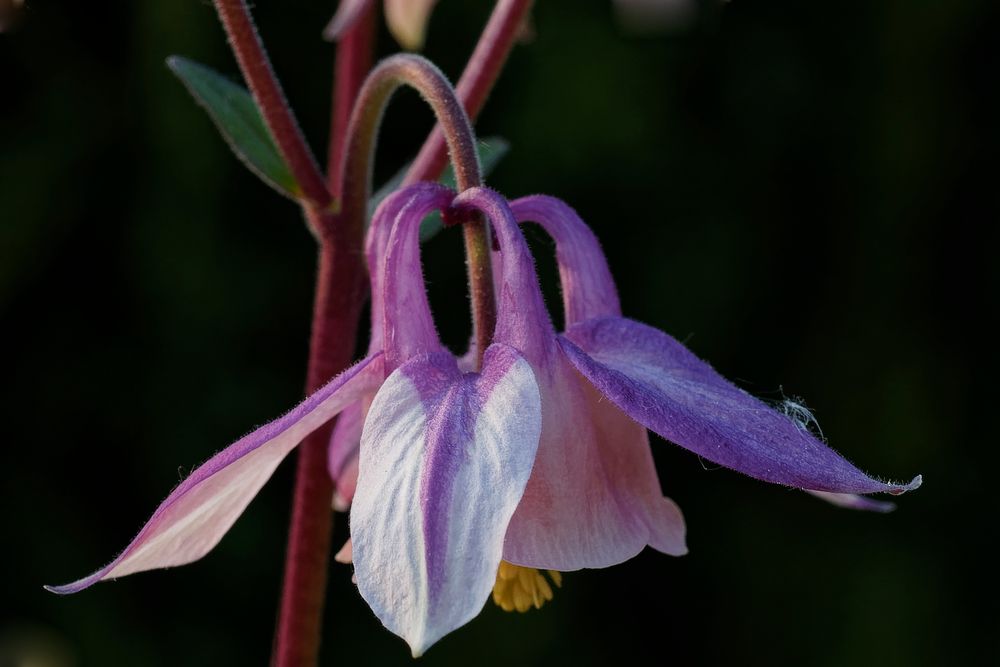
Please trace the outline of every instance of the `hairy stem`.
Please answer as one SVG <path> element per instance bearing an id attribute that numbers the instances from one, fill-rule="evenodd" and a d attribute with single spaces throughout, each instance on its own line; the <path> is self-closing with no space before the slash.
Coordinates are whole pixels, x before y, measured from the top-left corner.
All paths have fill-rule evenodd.
<path id="1" fill-rule="evenodd" d="M 225 30 L 240 68 L 274 141 L 302 190 L 303 197 L 312 207 L 324 209 L 331 205 L 332 198 L 316 161 L 306 143 L 304 137 L 283 93 L 253 22 L 245 0 L 214 0 L 214 4 Z"/>
<path id="2" fill-rule="evenodd" d="M 336 192 L 342 179 L 341 169 L 349 120 L 360 88 L 372 66 L 373 60 L 376 12 L 373 4 L 363 10 L 350 29 L 338 40 L 334 73 L 330 135 L 327 160 L 327 181 L 331 192 Z"/>
<path id="3" fill-rule="evenodd" d="M 504 65 L 516 39 L 519 29 L 533 5 L 533 0 L 499 0 L 456 86 L 456 92 L 468 116 L 473 119 L 478 116 Z M 447 162 L 445 137 L 440 124 L 434 129 L 422 147 L 406 178 L 407 183 L 438 179 Z"/>
<path id="4" fill-rule="evenodd" d="M 272 664 L 278 667 L 305 667 L 317 664 L 325 597 L 332 525 L 331 506 L 334 486 L 327 469 L 327 451 L 334 422 L 331 421 L 304 441 L 299 447 L 284 579 Z M 314 228 L 333 231 L 321 240 L 308 365 L 307 393 L 312 393 L 350 364 L 354 351 L 355 337 L 367 288 L 363 257 L 361 227 L 327 219 L 310 221 Z M 310 211 L 306 215 L 331 217 L 330 213 Z"/>
<path id="5" fill-rule="evenodd" d="M 275 637 L 272 665 L 279 667 L 305 667 L 317 664 L 320 644 L 332 528 L 331 502 L 334 486 L 327 469 L 327 452 L 333 426 L 331 422 L 308 437 L 298 449 L 295 483 L 282 591 Z M 350 364 L 367 285 L 363 254 L 363 219 L 349 219 L 330 211 L 328 198 L 326 207 L 304 206 L 305 214 L 320 243 L 306 388 L 307 394 L 315 391 Z M 339 168 L 351 109 L 362 81 L 372 62 L 374 46 L 374 11 L 368 10 L 343 37 L 337 46 L 329 154 L 329 180 L 331 192 L 340 180 Z"/>
<path id="6" fill-rule="evenodd" d="M 455 171 L 459 191 L 481 185 L 482 179 L 474 135 L 468 118 L 451 85 L 437 67 L 422 57 L 407 54 L 390 57 L 376 67 L 362 86 L 349 127 L 349 141 L 344 156 L 342 188 L 337 192 L 341 202 L 341 214 L 349 219 L 362 219 L 370 196 L 373 160 L 378 130 L 390 97 L 401 86 L 408 85 L 416 89 L 434 110 Z M 489 237 L 484 221 L 479 220 L 463 225 L 472 305 L 474 337 L 479 362 L 493 334 L 496 320 L 496 307 L 492 279 Z"/>

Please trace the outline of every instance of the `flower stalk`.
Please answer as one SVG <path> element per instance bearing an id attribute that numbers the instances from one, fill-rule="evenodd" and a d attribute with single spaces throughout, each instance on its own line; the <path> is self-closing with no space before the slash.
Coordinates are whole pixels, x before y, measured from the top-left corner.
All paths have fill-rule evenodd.
<path id="1" fill-rule="evenodd" d="M 338 191 L 342 177 L 341 169 L 348 124 L 358 93 L 373 64 L 376 10 L 372 3 L 361 9 L 360 15 L 337 43 L 332 92 L 332 109 L 327 161 L 327 179 L 331 193 Z"/>
<path id="2" fill-rule="evenodd" d="M 310 206 L 321 209 L 328 208 L 332 200 L 318 165 L 289 106 L 254 24 L 245 0 L 214 0 L 214 4 L 245 79 L 278 149 L 302 190 L 302 196 Z"/>
<path id="3" fill-rule="evenodd" d="M 533 4 L 533 0 L 499 0 L 456 86 L 456 92 L 469 118 L 477 118 L 502 69 L 517 38 L 518 33 Z M 447 163 L 446 141 L 442 127 L 438 125 L 425 142 L 406 177 L 405 184 L 435 179 L 439 177 Z"/>

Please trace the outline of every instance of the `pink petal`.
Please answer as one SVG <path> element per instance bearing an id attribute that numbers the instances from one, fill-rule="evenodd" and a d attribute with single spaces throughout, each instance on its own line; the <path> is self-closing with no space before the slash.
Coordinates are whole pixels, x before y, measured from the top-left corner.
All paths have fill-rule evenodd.
<path id="1" fill-rule="evenodd" d="M 503 559 L 519 565 L 564 571 L 612 566 L 634 557 L 647 545 L 667 554 L 680 555 L 686 553 L 684 520 L 675 503 L 663 496 L 650 451 L 647 431 L 598 394 L 560 354 L 553 366 L 535 370 L 543 405 L 542 432 L 535 465 L 523 498 L 508 528 Z"/>
<path id="2" fill-rule="evenodd" d="M 351 564 L 353 561 L 353 542 L 349 537 L 348 539 L 341 548 L 334 556 L 335 561 L 342 564 Z"/>
<path id="3" fill-rule="evenodd" d="M 541 421 L 538 389 L 529 364 L 510 347 L 494 344 L 486 352 L 481 373 L 461 374 L 452 355 L 442 352 L 411 358 L 388 378 L 373 402 L 362 438 L 358 487 L 350 517 L 355 570 L 360 593 L 386 627 L 408 641 L 416 657 L 447 633 L 475 618 L 491 593 L 502 554 L 504 534 L 528 480 L 537 447 Z"/>
<path id="4" fill-rule="evenodd" d="M 258 429 L 217 454 L 199 467 L 164 500 L 135 538 L 115 560 L 87 577 L 66 585 L 46 587 L 51 591 L 60 594 L 75 593 L 99 581 L 147 570 L 182 565 L 199 559 L 214 547 L 269 478 L 286 455 L 307 436 L 332 418 L 346 405 L 377 385 L 382 376 L 381 355 L 367 359 L 347 370 L 311 396 L 285 416 Z"/>
<path id="5" fill-rule="evenodd" d="M 398 43 L 406 50 L 417 51 L 423 48 L 427 24 L 431 11 L 437 0 L 385 0 L 384 5 L 387 25 Z"/>

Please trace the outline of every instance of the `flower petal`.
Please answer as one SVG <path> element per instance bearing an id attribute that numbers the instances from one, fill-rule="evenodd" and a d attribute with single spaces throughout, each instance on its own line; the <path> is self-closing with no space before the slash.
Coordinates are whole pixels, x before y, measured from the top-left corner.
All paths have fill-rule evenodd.
<path id="1" fill-rule="evenodd" d="M 606 396 L 630 417 L 669 440 L 709 460 L 765 481 L 811 490 L 844 493 L 890 492 L 895 495 L 918 487 L 922 479 L 918 476 L 908 484 L 884 483 L 871 478 L 785 416 L 731 384 L 673 338 L 649 326 L 621 318 L 602 318 L 575 325 L 559 341 L 574 365 Z"/>
<path id="2" fill-rule="evenodd" d="M 50 591 L 61 594 L 74 593 L 100 581 L 151 569 L 182 565 L 199 559 L 214 547 L 247 506 L 286 455 L 307 436 L 337 414 L 344 406 L 375 387 L 382 377 L 380 355 L 366 359 L 338 376 L 285 416 L 258 429 L 217 454 L 199 467 L 164 500 L 135 538 L 114 561 L 85 578 L 66 585 L 47 587 Z"/>
<path id="3" fill-rule="evenodd" d="M 337 41 L 348 30 L 354 25 L 361 15 L 371 4 L 374 0 L 340 0 L 338 7 L 334 15 L 323 31 L 323 38 L 329 41 Z"/>
<path id="4" fill-rule="evenodd" d="M 401 46 L 406 50 L 415 51 L 421 50 L 424 44 L 427 23 L 436 0 L 385 0 L 384 5 L 387 25 L 390 31 Z"/>
<path id="5" fill-rule="evenodd" d="M 417 656 L 446 634 L 474 618 L 490 595 L 501 558 L 504 534 L 529 477 L 542 425 L 538 390 L 530 365 L 512 348 L 495 344 L 485 352 L 481 374 L 461 374 L 452 355 L 438 352 L 411 359 L 388 378 L 373 402 L 362 438 L 359 480 L 350 519 L 354 562 L 360 593 L 387 628 L 404 638 Z"/>
<path id="6" fill-rule="evenodd" d="M 333 508 L 339 511 L 346 511 L 350 504 L 356 484 L 358 453 L 361 433 L 368 407 L 374 394 L 375 393 L 347 406 L 340 414 L 334 426 L 328 450 L 328 471 L 335 486 L 334 491 Z"/>
<path id="7" fill-rule="evenodd" d="M 611 566 L 632 558 L 647 545 L 667 554 L 680 555 L 686 553 L 684 520 L 674 502 L 663 497 L 653 460 L 646 430 L 601 396 L 559 352 L 553 365 L 535 370 L 544 409 L 542 431 L 535 464 L 523 498 L 509 526 L 504 547 L 504 560 L 522 566 L 563 571 Z"/>
<path id="8" fill-rule="evenodd" d="M 894 511 L 896 507 L 895 503 L 877 500 L 856 494 L 834 493 L 822 491 L 808 491 L 806 492 L 829 503 L 842 508 L 880 513 L 886 513 Z"/>
<path id="9" fill-rule="evenodd" d="M 530 221 L 540 224 L 555 241 L 558 267 L 563 298 L 566 327 L 585 320 L 597 317 L 622 315 L 616 287 L 598 239 L 572 208 L 557 198 L 543 195 L 534 195 L 517 199 L 509 204 L 518 223 Z"/>

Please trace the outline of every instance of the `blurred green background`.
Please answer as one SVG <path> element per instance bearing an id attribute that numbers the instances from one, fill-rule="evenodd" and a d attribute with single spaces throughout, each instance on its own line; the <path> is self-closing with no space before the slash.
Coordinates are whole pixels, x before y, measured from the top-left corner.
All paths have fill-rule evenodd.
<path id="1" fill-rule="evenodd" d="M 568 575 L 555 600 L 541 612 L 507 615 L 489 603 L 480 617 L 430 650 L 422 665 L 602 664 L 891 665 L 985 664 L 996 658 L 995 502 L 990 486 L 997 462 L 993 393 L 998 188 L 997 3 L 993 0 L 733 1 L 723 11 L 707 6 L 693 24 L 656 35 L 629 34 L 615 19 L 610 0 L 542 0 L 535 13 L 535 41 L 517 48 L 477 127 L 513 145 L 489 183 L 511 197 L 541 191 L 567 199 L 599 233 L 618 281 L 626 314 L 669 331 L 746 389 L 765 398 L 805 397 L 832 445 L 867 471 L 900 479 L 923 472 L 926 484 L 889 515 L 857 514 L 708 465 L 674 446 L 653 441 L 663 488 L 687 513 L 690 554 L 679 560 L 647 551 L 623 566 Z M 237 76 L 210 2 L 190 0 L 47 2 L 31 1 L 17 30 L 0 36 L 0 309 L 4 349 L 0 618 L 0 666 L 29 644 L 52 665 L 256 665 L 268 661 L 293 477 L 287 462 L 213 554 L 182 570 L 142 574 L 62 599 L 40 587 L 77 578 L 111 559 L 184 473 L 227 443 L 295 404 L 303 386 L 315 251 L 295 208 L 245 171 L 163 62 L 180 53 Z M 254 11 L 288 94 L 317 153 L 325 141 L 332 48 L 318 37 L 333 2 L 258 0 Z M 381 628 L 350 583 L 350 568 L 333 565 L 322 664 L 411 664 L 405 644 Z M 451 230 L 428 244 L 425 257 L 432 302 L 444 339 L 459 349 L 469 331 L 459 234 Z M 443 0 L 432 17 L 426 53 L 456 79 L 492 3 Z M 415 95 L 402 94 L 389 112 L 377 172 L 386 178 L 416 151 L 432 120 Z M 558 303 L 550 241 L 531 231 L 550 303 Z M 382 27 L 381 52 L 396 48 Z M 346 537 L 346 520 L 337 517 L 337 541 Z"/>

